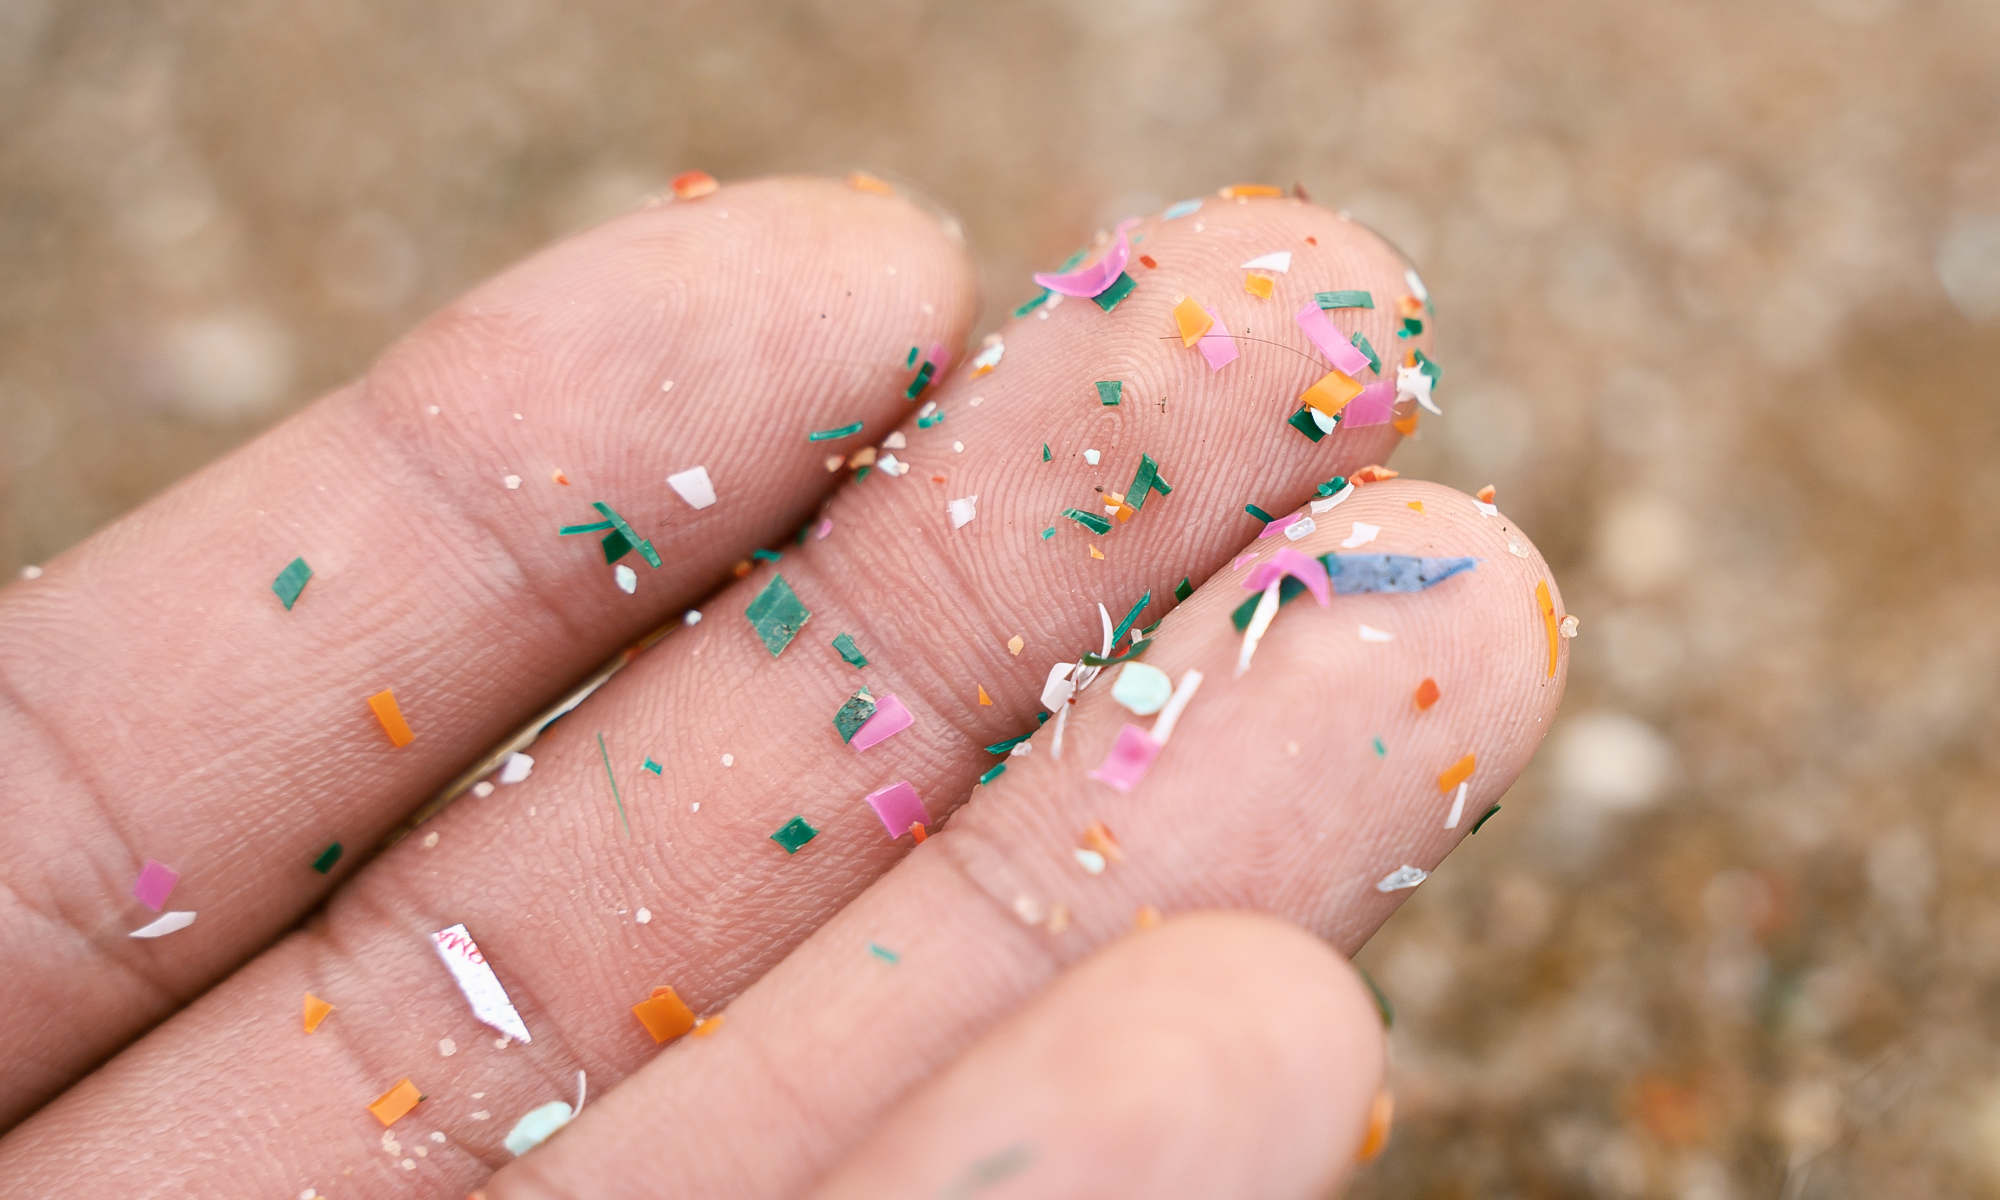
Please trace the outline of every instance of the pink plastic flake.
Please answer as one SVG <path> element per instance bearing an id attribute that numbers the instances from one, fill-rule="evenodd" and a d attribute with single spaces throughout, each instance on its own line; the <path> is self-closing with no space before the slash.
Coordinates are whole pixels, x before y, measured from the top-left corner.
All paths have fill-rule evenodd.
<path id="1" fill-rule="evenodd" d="M 867 750 L 891 736 L 908 728 L 913 724 L 913 716 L 902 702 L 892 693 L 878 698 L 876 712 L 858 727 L 849 743 L 857 751 Z"/>
<path id="2" fill-rule="evenodd" d="M 1395 385 L 1390 380 L 1377 380 L 1364 386 L 1360 393 L 1342 410 L 1340 425 L 1349 428 L 1386 424 L 1391 418 L 1396 399 Z"/>
<path id="3" fill-rule="evenodd" d="M 1330 603 L 1331 589 L 1327 570 L 1322 560 L 1287 546 L 1278 551 L 1269 559 L 1252 570 L 1244 582 L 1246 590 L 1261 591 L 1284 576 L 1296 578 L 1306 586 L 1319 605 L 1324 606 Z"/>
<path id="4" fill-rule="evenodd" d="M 179 872 L 157 861 L 147 859 L 133 886 L 133 895 L 150 910 L 157 912 L 162 910 L 168 897 L 178 882 Z"/>
<path id="5" fill-rule="evenodd" d="M 1205 358 L 1212 371 L 1218 370 L 1239 358 L 1240 351 L 1232 334 L 1220 316 L 1213 316 L 1213 324 L 1210 330 L 1198 340 L 1197 348 Z"/>
<path id="6" fill-rule="evenodd" d="M 928 815 L 921 798 L 911 783 L 904 779 L 868 794 L 866 800 L 882 822 L 892 840 L 902 836 L 909 831 L 912 825 L 928 825 Z"/>
<path id="7" fill-rule="evenodd" d="M 1128 722 L 1121 729 L 1112 747 L 1101 764 L 1090 772 L 1090 776 L 1121 791 L 1129 791 L 1144 777 L 1160 750 L 1160 744 L 1147 730 Z"/>
<path id="8" fill-rule="evenodd" d="M 1306 335 L 1334 367 L 1351 376 L 1357 376 L 1370 366 L 1370 359 L 1356 347 L 1340 335 L 1316 301 L 1309 301 L 1296 315 L 1296 321 Z"/>

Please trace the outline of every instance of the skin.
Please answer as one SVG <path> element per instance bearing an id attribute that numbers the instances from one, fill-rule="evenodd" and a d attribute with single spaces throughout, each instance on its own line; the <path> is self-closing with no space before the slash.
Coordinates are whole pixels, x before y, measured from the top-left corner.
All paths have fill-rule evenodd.
<path id="1" fill-rule="evenodd" d="M 0 836 L 0 1037 L 25 1051 L 1 1084 L 0 1176 L 10 1194 L 519 1196 L 939 1194 L 1015 1113 L 1037 1164 L 989 1193 L 1038 1196 L 1166 1168 L 1146 1147 L 1203 1128 L 1214 1144 L 1145 1194 L 1323 1195 L 1361 1144 L 1381 1074 L 1379 1029 L 1342 962 L 1406 896 L 1372 886 L 1402 863 L 1432 868 L 1524 767 L 1562 693 L 1532 590 L 1548 571 L 1512 524 L 1443 487 L 1397 480 L 1360 487 L 1302 540 L 1258 539 L 1245 500 L 1278 514 L 1394 447 L 1391 427 L 1339 431 L 1313 446 L 1281 421 L 1325 367 L 1289 319 L 1317 288 L 1369 288 L 1379 308 L 1337 315 L 1389 354 L 1405 263 L 1372 233 L 1299 200 L 1209 201 L 1195 219 L 1141 221 L 1140 287 L 1110 316 L 1079 298 L 1003 327 L 1007 357 L 981 378 L 960 359 L 930 393 L 948 419 L 918 430 L 902 352 L 965 340 L 971 271 L 936 220 L 902 200 L 819 181 L 779 179 L 643 211 L 554 248 L 474 291 L 392 349 L 362 378 L 48 566 L 45 578 L 0 592 L 0 757 L 15 806 Z M 1144 783 L 1123 794 L 1087 777 L 1126 720 L 1105 677 L 1074 705 L 1059 761 L 1045 732 L 988 787 L 985 744 L 1029 729 L 1049 664 L 1097 647 L 1099 600 L 1118 615 L 1149 588 L 1159 637 L 1146 662 L 1207 679 Z M 1382 527 L 1367 552 L 1477 555 L 1480 568 L 1422 593 L 1288 604 L 1246 675 L 1234 677 L 1244 550 L 1335 551 L 1356 520 Z M 537 742 L 529 781 L 460 802 L 375 858 L 360 852 L 608 653 L 692 605 L 706 616 L 647 652 Z M 498 1048 L 435 960 L 427 933 L 463 921 L 498 971 L 535 1041 Z M 768 544 L 813 617 L 774 659 L 741 616 L 773 568 L 732 581 L 731 564 Z M 665 564 L 620 593 L 591 538 L 554 537 L 606 499 L 658 545 Z M 202 913 L 187 932 L 139 943 L 129 881 L 148 856 L 184 871 L 170 905 Z M 1175 489 L 1105 536 L 1055 516 L 1126 485 L 1143 451 Z M 861 685 L 907 704 L 915 726 L 864 754 L 840 744 L 830 716 Z M 1168 333 L 1183 292 L 1256 341 L 1219 373 Z M 661 983 L 725 1026 L 659 1050 L 627 1010 Z M 582 1069 L 592 1098 L 572 1125 L 518 1162 L 499 1143 L 518 1114 L 573 1093 Z M 901 422 L 910 474 L 838 489 L 820 459 L 872 444 Z M 891 840 L 860 796 L 908 778 L 942 831 Z M 1436 774 L 1468 751 L 1478 756 L 1463 822 L 1447 831 Z M 362 1107 L 405 1075 L 428 1097 L 386 1135 Z M 418 739 L 392 749 L 362 701 L 393 685 Z M 1279 247 L 1295 254 L 1268 301 L 1244 294 L 1241 261 Z M 1092 877 L 1072 854 L 1090 821 L 1115 830 L 1126 857 Z M 702 462 L 721 499 L 694 513 L 663 487 L 663 475 Z M 296 553 L 318 573 L 290 614 L 263 586 Z M 801 812 L 821 833 L 793 857 L 765 836 Z M 304 990 L 337 1005 L 316 1035 L 295 1024 Z M 858 419 L 865 435 L 821 446 L 803 434 Z M 336 838 L 350 854 L 327 878 L 305 865 Z M 599 735 L 617 770 L 630 831 L 612 808 Z M 1173 915 L 1162 929 L 1126 939 L 1142 905 Z M 845 631 L 871 660 L 857 671 L 827 645 Z M 974 522 L 952 531 L 945 503 L 977 495 Z M 1120 408 L 1097 404 L 1097 379 L 1126 381 Z M 819 512 L 832 528 L 795 546 L 788 535 Z M 1410 695 L 1429 675 L 1444 699 L 1420 713 Z M 1391 643 L 1362 643 L 1359 622 L 1396 632 Z"/>

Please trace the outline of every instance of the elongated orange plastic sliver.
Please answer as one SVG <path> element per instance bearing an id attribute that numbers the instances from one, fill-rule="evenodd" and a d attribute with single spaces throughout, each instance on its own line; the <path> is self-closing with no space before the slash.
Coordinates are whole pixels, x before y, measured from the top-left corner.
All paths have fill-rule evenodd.
<path id="1" fill-rule="evenodd" d="M 1559 627 L 1550 589 L 1547 580 L 1540 580 L 1536 586 L 1536 596 L 1545 624 L 1548 648 L 1547 677 L 1553 678 L 1558 664 L 1559 642 Z"/>
<path id="2" fill-rule="evenodd" d="M 1475 769 L 1475 756 L 1469 752 L 1460 760 L 1438 776 L 1439 789 L 1441 793 L 1449 793 L 1461 783 L 1468 779 Z"/>
<path id="3" fill-rule="evenodd" d="M 1363 390 L 1363 386 L 1357 380 L 1335 367 L 1308 388 L 1300 397 L 1303 403 L 1329 416 L 1335 415 Z"/>
<path id="4" fill-rule="evenodd" d="M 1419 426 L 1420 414 L 1414 410 L 1404 415 L 1393 418 L 1391 422 L 1392 426 L 1399 435 L 1406 437 L 1413 436 Z"/>
<path id="5" fill-rule="evenodd" d="M 1357 1153 L 1356 1162 L 1365 1163 L 1371 1161 L 1386 1147 L 1393 1121 L 1394 1104 L 1392 1095 L 1385 1090 L 1378 1093 L 1372 1105 L 1363 1142 Z"/>
<path id="6" fill-rule="evenodd" d="M 1370 464 L 1353 473 L 1350 477 L 1351 482 L 1363 484 L 1381 482 L 1398 478 L 1401 472 L 1376 464 Z"/>
<path id="7" fill-rule="evenodd" d="M 391 688 L 385 689 L 368 698 L 368 703 L 392 744 L 398 748 L 408 745 L 415 737 L 402 713 Z"/>
<path id="8" fill-rule="evenodd" d="M 691 1035 L 698 1038 L 704 1038 L 712 1035 L 722 1028 L 726 1014 L 718 1013 L 699 1022 L 691 1031 Z"/>
<path id="9" fill-rule="evenodd" d="M 1225 199 L 1254 198 L 1268 198 L 1279 197 L 1283 195 L 1282 189 L 1271 185 L 1255 184 L 1232 184 L 1219 189 L 1219 195 Z"/>
<path id="10" fill-rule="evenodd" d="M 887 196 L 895 195 L 893 187 L 884 181 L 870 174 L 857 170 L 850 173 L 847 178 L 848 185 L 856 190 Z"/>
<path id="11" fill-rule="evenodd" d="M 1185 347 L 1191 347 L 1213 327 L 1213 318 L 1202 306 L 1191 297 L 1182 297 L 1175 305 L 1172 311 L 1179 335 Z"/>

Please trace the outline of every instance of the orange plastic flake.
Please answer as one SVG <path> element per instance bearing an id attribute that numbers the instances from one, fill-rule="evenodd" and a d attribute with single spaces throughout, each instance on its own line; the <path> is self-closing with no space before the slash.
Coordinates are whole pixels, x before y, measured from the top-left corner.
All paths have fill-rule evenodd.
<path id="1" fill-rule="evenodd" d="M 1178 332 L 1185 347 L 1191 347 L 1213 327 L 1213 318 L 1202 306 L 1191 297 L 1183 296 L 1175 305 L 1172 312 Z"/>
<path id="2" fill-rule="evenodd" d="M 1548 655 L 1547 676 L 1553 678 L 1557 669 L 1560 639 L 1559 626 L 1548 581 L 1542 580 L 1536 584 L 1536 598 L 1542 614 L 1547 634 Z"/>
<path id="3" fill-rule="evenodd" d="M 928 837 L 927 829 L 922 822 L 912 822 L 909 831 L 914 840 L 914 844 L 922 844 Z"/>
<path id="4" fill-rule="evenodd" d="M 1100 822 L 1093 822 L 1084 830 L 1083 839 L 1086 848 L 1096 852 L 1110 862 L 1123 862 L 1122 849 L 1109 829 Z"/>
<path id="5" fill-rule="evenodd" d="M 1397 303 L 1397 311 L 1399 316 L 1406 318 L 1417 318 L 1423 313 L 1423 303 L 1413 295 L 1405 295 L 1398 298 Z"/>
<path id="6" fill-rule="evenodd" d="M 1362 1144 L 1357 1153 L 1357 1162 L 1365 1163 L 1377 1157 L 1386 1146 L 1393 1121 L 1394 1104 L 1392 1095 L 1385 1090 L 1378 1093 L 1373 1102 Z"/>
<path id="7" fill-rule="evenodd" d="M 989 695 L 983 686 L 977 686 L 977 698 L 980 706 L 992 706 L 992 701 Z"/>
<path id="8" fill-rule="evenodd" d="M 1412 500 L 1405 503 L 1407 507 L 1420 514 L 1425 512 L 1422 500 Z"/>
<path id="9" fill-rule="evenodd" d="M 676 197 L 683 200 L 698 198 L 715 192 L 719 186 L 716 180 L 703 170 L 691 170 L 678 175 L 670 182 L 671 189 Z"/>
<path id="10" fill-rule="evenodd" d="M 1468 778 L 1475 770 L 1475 756 L 1469 753 L 1437 777 L 1440 793 L 1449 793 Z"/>
<path id="11" fill-rule="evenodd" d="M 671 1041 L 687 1033 L 696 1026 L 695 1015 L 670 986 L 655 987 L 649 997 L 632 1007 L 632 1012 L 656 1043 L 661 1044 Z"/>
<path id="12" fill-rule="evenodd" d="M 726 1014 L 719 1013 L 699 1021 L 690 1032 L 694 1037 L 703 1038 L 711 1036 L 722 1028 Z"/>
<path id="13" fill-rule="evenodd" d="M 1372 464 L 1362 468 L 1349 477 L 1351 482 L 1362 484 L 1381 482 L 1398 478 L 1401 472 L 1376 464 Z"/>
<path id="14" fill-rule="evenodd" d="M 1273 293 L 1273 281 L 1270 277 L 1246 271 L 1245 282 L 1245 292 L 1261 298 L 1270 298 Z"/>
<path id="15" fill-rule="evenodd" d="M 1219 197 L 1226 199 L 1269 198 L 1280 197 L 1284 194 L 1281 188 L 1260 184 L 1232 184 L 1219 189 Z"/>
<path id="16" fill-rule="evenodd" d="M 746 578 L 753 568 L 752 562 L 746 559 L 737 561 L 732 567 L 732 573 L 735 578 Z"/>
<path id="17" fill-rule="evenodd" d="M 551 480 L 556 484 L 562 486 L 570 486 L 570 481 L 564 472 L 560 469 L 554 469 L 551 473 Z"/>
<path id="18" fill-rule="evenodd" d="M 1407 414 L 1393 418 L 1391 422 L 1392 426 L 1399 435 L 1406 437 L 1412 436 L 1418 428 L 1420 418 L 1419 413 L 1413 410 Z"/>
<path id="19" fill-rule="evenodd" d="M 405 720 L 391 689 L 385 689 L 368 698 L 368 704 L 393 745 L 399 748 L 408 745 L 415 736 Z"/>
<path id="20" fill-rule="evenodd" d="M 1135 912 L 1134 925 L 1136 929 L 1150 929 L 1158 926 L 1161 922 L 1162 916 L 1159 910 L 1151 905 L 1143 905 Z"/>
<path id="21" fill-rule="evenodd" d="M 1125 523 L 1135 515 L 1135 510 L 1126 502 L 1122 493 L 1106 492 L 1101 499 L 1107 514 L 1113 517 L 1120 523 Z"/>
<path id="22" fill-rule="evenodd" d="M 870 174 L 858 170 L 850 172 L 847 178 L 848 185 L 856 190 L 880 195 L 891 196 L 895 194 L 893 187 L 884 181 Z"/>
<path id="23" fill-rule="evenodd" d="M 1137 257 L 1141 264 L 1150 269 L 1157 269 L 1158 265 L 1156 261 L 1149 255 L 1142 254 Z"/>
<path id="24" fill-rule="evenodd" d="M 1475 493 L 1475 497 L 1480 501 L 1487 504 L 1494 504 L 1497 493 L 1495 485 L 1489 484 L 1482 487 Z"/>
<path id="25" fill-rule="evenodd" d="M 1415 694 L 1415 702 L 1419 710 L 1426 710 L 1436 703 L 1440 696 L 1440 689 L 1433 678 L 1426 677 L 1417 688 Z"/>
<path id="26" fill-rule="evenodd" d="M 878 458 L 878 448 L 870 446 L 856 450 L 846 461 L 846 465 L 851 468 L 857 468 L 874 464 Z"/>
<path id="27" fill-rule="evenodd" d="M 421 1092 L 408 1078 L 404 1078 L 367 1107 L 383 1127 L 389 1127 L 411 1111 L 423 1098 Z"/>
<path id="28" fill-rule="evenodd" d="M 1331 370 L 1312 385 L 1300 396 L 1300 400 L 1330 417 L 1335 415 L 1362 391 L 1362 385 L 1351 376 L 1336 368 Z"/>
<path id="29" fill-rule="evenodd" d="M 304 994 L 302 1009 L 302 1021 L 304 1032 L 308 1034 L 314 1033 L 327 1015 L 333 1010 L 333 1006 L 309 992 Z"/>
<path id="30" fill-rule="evenodd" d="M 1092 558 L 1096 560 L 1103 560 L 1105 557 L 1095 544 L 1090 544 L 1089 549 Z"/>

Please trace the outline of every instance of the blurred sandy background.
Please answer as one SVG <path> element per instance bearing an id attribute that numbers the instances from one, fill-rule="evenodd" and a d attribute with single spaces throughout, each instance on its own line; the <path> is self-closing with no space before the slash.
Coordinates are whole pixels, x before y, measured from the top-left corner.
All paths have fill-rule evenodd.
<path id="1" fill-rule="evenodd" d="M 1544 755 L 1492 824 L 1423 889 L 1363 958 L 1398 1004 L 1396 1142 L 1358 1190 L 1365 1196 L 1876 1197 L 2000 1193 L 2000 747 L 2000 470 L 2000 5 L 1991 0 L 1801 0 L 1795 3 L 1416 0 L 1370 5 L 1248 0 L 917 5 L 826 0 L 704 6 L 632 0 L 487 0 L 471 5 L 0 3 L 0 570 L 41 560 L 359 368 L 395 333 L 453 293 L 542 242 L 627 207 L 688 166 L 723 175 L 859 166 L 917 183 L 963 218 L 996 314 L 1097 225 L 1235 180 L 1292 181 L 1385 230 L 1416 257 L 1439 304 L 1446 409 L 1397 464 L 1469 489 L 1487 482 L 1548 553 L 1581 620 L 1568 706 Z"/>

